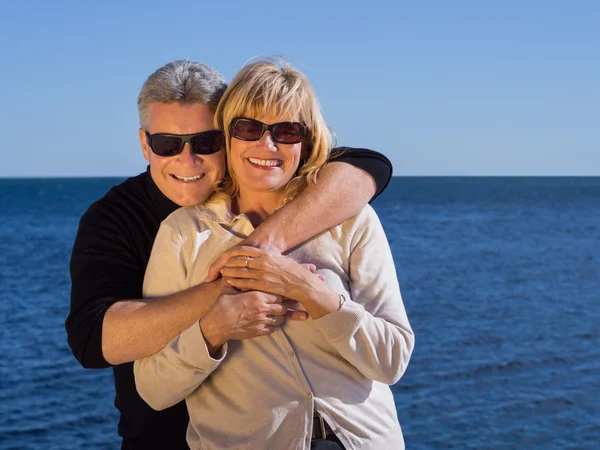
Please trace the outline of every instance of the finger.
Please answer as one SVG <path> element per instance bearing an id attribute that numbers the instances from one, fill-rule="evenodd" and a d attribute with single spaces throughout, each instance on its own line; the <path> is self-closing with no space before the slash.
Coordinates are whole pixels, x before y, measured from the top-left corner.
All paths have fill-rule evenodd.
<path id="1" fill-rule="evenodd" d="M 227 256 L 227 259 L 235 258 L 245 256 L 253 258 L 257 258 L 261 256 L 266 255 L 265 251 L 254 247 L 246 246 L 236 246 L 224 252 L 222 256 Z"/>
<path id="2" fill-rule="evenodd" d="M 317 272 L 316 271 L 316 266 L 314 264 L 310 264 L 304 263 L 300 265 L 304 266 L 303 267 L 313 273 Z"/>
<path id="3" fill-rule="evenodd" d="M 276 294 L 263 292 L 259 293 L 264 296 L 264 302 L 268 304 L 282 304 L 283 298 L 282 296 Z"/>
<path id="4" fill-rule="evenodd" d="M 221 271 L 226 264 L 228 260 L 234 257 L 243 256 L 255 257 L 256 258 L 265 253 L 263 250 L 248 246 L 236 246 L 224 252 L 211 264 L 206 281 L 207 282 L 213 281 L 219 278 Z"/>
<path id="5" fill-rule="evenodd" d="M 226 262 L 223 268 L 223 269 L 228 268 L 249 268 L 248 266 L 251 260 L 254 259 L 258 259 L 247 256 L 235 256 L 230 258 L 226 261 Z"/>
<path id="6" fill-rule="evenodd" d="M 302 310 L 302 306 L 301 303 L 295 300 L 287 299 L 283 299 L 281 303 L 282 306 L 289 310 Z"/>
<path id="7" fill-rule="evenodd" d="M 217 279 L 222 275 L 220 273 L 228 259 L 228 257 L 224 256 L 226 254 L 222 254 L 217 260 L 213 262 L 209 268 L 208 274 L 205 282 L 209 282 L 213 281 Z"/>
<path id="8" fill-rule="evenodd" d="M 274 327 L 279 326 L 284 322 L 285 318 L 285 317 L 281 315 L 277 316 L 270 316 L 270 315 L 265 317 L 265 326 Z"/>
<path id="9" fill-rule="evenodd" d="M 276 329 L 276 326 L 266 325 L 261 325 L 259 329 L 258 328 L 257 336 L 264 335 L 269 335 L 273 333 Z"/>
<path id="10" fill-rule="evenodd" d="M 288 310 L 287 308 L 280 303 L 273 303 L 275 304 L 270 304 L 264 308 L 264 311 L 266 315 L 273 316 L 282 316 L 286 314 Z"/>
<path id="11" fill-rule="evenodd" d="M 283 317 L 287 319 L 293 320 L 297 320 L 301 321 L 305 320 L 309 317 L 308 316 L 307 312 L 303 311 L 293 310 L 289 310 Z"/>
<path id="12" fill-rule="evenodd" d="M 224 278 L 233 278 L 254 279 L 258 279 L 256 271 L 249 268 L 245 268 L 243 265 L 236 267 L 226 267 L 222 269 L 221 273 Z"/>
<path id="13" fill-rule="evenodd" d="M 271 283 L 264 283 L 259 280 L 251 279 L 231 278 L 227 278 L 226 283 L 235 288 L 240 290 L 249 291 L 259 291 L 272 294 L 279 295 L 285 294 L 281 292 L 279 286 Z"/>

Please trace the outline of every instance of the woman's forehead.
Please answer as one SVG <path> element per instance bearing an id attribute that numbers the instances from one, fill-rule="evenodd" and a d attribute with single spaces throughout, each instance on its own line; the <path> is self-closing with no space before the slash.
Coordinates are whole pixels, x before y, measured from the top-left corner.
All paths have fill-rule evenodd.
<path id="1" fill-rule="evenodd" d="M 241 115 L 257 120 L 263 121 L 269 118 L 271 122 L 296 121 L 302 121 L 301 112 L 290 106 L 286 106 L 276 105 L 268 107 L 265 105 L 248 105 L 241 113 Z"/>

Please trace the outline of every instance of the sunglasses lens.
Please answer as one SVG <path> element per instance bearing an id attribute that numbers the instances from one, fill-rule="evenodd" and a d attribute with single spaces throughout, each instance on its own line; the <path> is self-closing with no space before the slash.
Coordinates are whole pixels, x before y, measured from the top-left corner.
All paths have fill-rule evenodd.
<path id="1" fill-rule="evenodd" d="M 262 124 L 257 121 L 246 119 L 239 119 L 234 122 L 234 126 L 232 130 L 232 135 L 237 138 L 251 141 L 260 139 L 263 131 Z"/>
<path id="2" fill-rule="evenodd" d="M 182 145 L 182 139 L 176 136 L 154 135 L 153 134 L 150 145 L 153 152 L 159 156 L 168 157 L 176 155 L 180 152 Z"/>
<path id="3" fill-rule="evenodd" d="M 297 122 L 287 122 L 285 123 L 281 123 L 273 127 L 272 134 L 274 140 L 281 143 L 288 144 L 292 144 L 300 142 L 304 137 L 304 128 L 302 124 Z"/>
<path id="4" fill-rule="evenodd" d="M 190 143 L 191 141 L 192 151 L 197 154 L 212 154 L 218 152 L 223 146 L 224 142 L 223 138 L 223 134 L 219 131 L 214 130 L 197 134 L 191 138 Z"/>
<path id="5" fill-rule="evenodd" d="M 272 137 L 275 142 L 286 144 L 294 144 L 302 141 L 305 134 L 305 128 L 303 124 L 298 122 L 284 122 L 269 126 Z M 258 121 L 250 119 L 238 119 L 233 122 L 231 130 L 232 136 L 239 139 L 250 141 L 255 141 L 261 139 L 263 132 L 263 124 Z"/>

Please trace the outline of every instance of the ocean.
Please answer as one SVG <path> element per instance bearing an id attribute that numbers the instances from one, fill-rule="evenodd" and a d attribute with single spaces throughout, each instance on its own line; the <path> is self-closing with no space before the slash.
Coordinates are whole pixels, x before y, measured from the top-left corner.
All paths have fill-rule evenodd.
<path id="1" fill-rule="evenodd" d="M 597 449 L 600 445 L 600 178 L 397 177 L 373 204 L 389 238 L 408 316 L 416 336 L 416 348 L 405 376 L 393 388 L 398 414 L 408 449 Z M 119 449 L 111 370 L 84 370 L 78 365 L 67 345 L 64 323 L 69 307 L 69 256 L 80 216 L 90 204 L 122 179 L 0 179 L 0 449 Z"/>

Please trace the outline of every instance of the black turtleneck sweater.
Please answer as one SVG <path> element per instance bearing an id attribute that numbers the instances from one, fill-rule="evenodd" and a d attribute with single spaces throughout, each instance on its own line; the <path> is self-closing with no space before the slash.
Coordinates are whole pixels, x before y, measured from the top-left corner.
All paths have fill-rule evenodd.
<path id="1" fill-rule="evenodd" d="M 103 320 L 108 307 L 120 300 L 141 298 L 144 275 L 154 241 L 161 222 L 179 207 L 159 191 L 148 170 L 111 188 L 103 198 L 92 204 L 81 219 L 71 256 L 70 267 L 72 285 L 71 294 L 71 308 L 66 323 L 69 345 L 80 364 L 86 368 L 104 368 L 112 366 L 103 358 L 101 345 Z M 116 394 L 115 405 L 121 413 L 118 432 L 123 438 L 123 448 L 150 449 L 188 449 L 185 437 L 189 418 L 184 402 L 159 412 L 152 410 L 141 398 L 136 391 L 132 363 L 113 366 Z M 363 149 L 344 148 L 334 150 L 335 160 L 349 163 L 366 171 L 375 179 L 377 186 L 376 196 L 383 191 L 391 179 L 392 169 L 390 161 L 384 156 L 374 151 Z"/>

